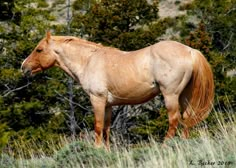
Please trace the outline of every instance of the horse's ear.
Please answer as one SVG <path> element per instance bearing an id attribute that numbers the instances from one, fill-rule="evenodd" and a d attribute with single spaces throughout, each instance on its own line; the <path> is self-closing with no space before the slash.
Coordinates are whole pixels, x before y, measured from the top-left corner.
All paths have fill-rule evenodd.
<path id="1" fill-rule="evenodd" d="M 50 31 L 47 31 L 46 36 L 46 41 L 49 42 L 51 38 L 51 34 Z"/>

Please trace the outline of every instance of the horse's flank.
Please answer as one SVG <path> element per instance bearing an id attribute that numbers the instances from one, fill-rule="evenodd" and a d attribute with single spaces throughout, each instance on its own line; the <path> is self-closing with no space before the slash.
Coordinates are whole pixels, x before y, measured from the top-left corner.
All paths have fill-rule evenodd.
<path id="1" fill-rule="evenodd" d="M 172 41 L 163 41 L 142 49 L 135 51 L 127 52 L 119 50 L 115 48 L 107 47 L 91 42 L 74 37 L 66 36 L 51 36 L 49 32 L 46 37 L 37 46 L 28 58 L 23 62 L 22 67 L 23 72 L 27 74 L 32 74 L 49 68 L 53 66 L 58 66 L 80 83 L 89 96 L 92 104 L 95 116 L 95 134 L 96 132 L 95 144 L 100 147 L 102 135 L 104 132 L 107 148 L 109 145 L 109 135 L 111 115 L 111 106 L 123 104 L 137 104 L 145 102 L 149 100 L 161 92 L 163 94 L 169 118 L 169 128 L 165 139 L 174 137 L 179 121 L 184 125 L 183 137 L 188 137 L 188 129 L 203 120 L 208 114 L 211 108 L 214 95 L 214 88 L 213 75 L 210 66 L 202 54 L 198 51 L 182 44 Z M 180 106 L 183 111 L 183 118 L 181 117 Z"/>

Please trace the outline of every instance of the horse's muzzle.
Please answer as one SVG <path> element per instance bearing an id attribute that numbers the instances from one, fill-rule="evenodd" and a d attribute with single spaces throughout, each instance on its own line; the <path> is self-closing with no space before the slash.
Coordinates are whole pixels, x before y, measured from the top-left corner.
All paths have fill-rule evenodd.
<path id="1" fill-rule="evenodd" d="M 31 69 L 24 66 L 23 67 L 22 65 L 21 70 L 23 74 L 23 75 L 28 77 L 31 76 L 32 72 Z"/>

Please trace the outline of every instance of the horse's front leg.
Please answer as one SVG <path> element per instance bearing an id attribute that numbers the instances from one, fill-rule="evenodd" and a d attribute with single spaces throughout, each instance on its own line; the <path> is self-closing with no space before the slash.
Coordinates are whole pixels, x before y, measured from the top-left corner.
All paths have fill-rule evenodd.
<path id="1" fill-rule="evenodd" d="M 105 110 L 106 102 L 106 98 L 104 97 L 96 96 L 92 94 L 90 96 L 90 100 L 93 108 L 95 119 L 95 146 L 97 147 L 101 147 L 103 134 L 104 124 Z"/>
<path id="2" fill-rule="evenodd" d="M 103 134 L 104 134 L 105 144 L 108 151 L 110 150 L 110 138 L 109 140 L 110 130 L 111 119 L 112 113 L 112 108 L 111 106 L 107 106 L 105 110 L 105 120 Z"/>

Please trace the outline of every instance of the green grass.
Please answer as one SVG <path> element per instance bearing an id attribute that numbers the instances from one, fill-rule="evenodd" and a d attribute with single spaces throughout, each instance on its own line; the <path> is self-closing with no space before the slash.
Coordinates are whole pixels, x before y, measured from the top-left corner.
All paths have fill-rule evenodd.
<path id="1" fill-rule="evenodd" d="M 185 140 L 177 137 L 167 142 L 166 147 L 152 139 L 151 139 L 149 143 L 145 142 L 139 144 L 134 147 L 120 142 L 116 142 L 112 143 L 111 152 L 107 152 L 104 148 L 94 149 L 92 140 L 81 141 L 77 140 L 72 142 L 67 139 L 63 139 L 63 147 L 56 147 L 52 145 L 51 147 L 55 149 L 55 152 L 53 156 L 47 156 L 42 153 L 37 156 L 32 155 L 32 157 L 28 159 L 24 159 L 24 153 L 21 158 L 16 159 L 11 156 L 11 154 L 2 154 L 0 157 L 0 167 L 3 168 L 27 167 L 32 168 L 46 168 L 87 167 L 95 167 L 127 168 L 149 167 L 168 168 L 183 168 L 214 167 L 219 168 L 223 167 L 232 168 L 236 167 L 236 127 L 234 114 L 229 114 L 226 118 L 225 115 L 218 115 L 213 113 L 217 123 L 215 129 L 208 128 L 206 123 L 203 127 L 197 128 L 192 134 L 196 138 L 192 138 Z"/>

